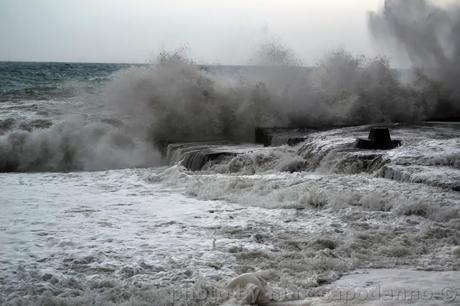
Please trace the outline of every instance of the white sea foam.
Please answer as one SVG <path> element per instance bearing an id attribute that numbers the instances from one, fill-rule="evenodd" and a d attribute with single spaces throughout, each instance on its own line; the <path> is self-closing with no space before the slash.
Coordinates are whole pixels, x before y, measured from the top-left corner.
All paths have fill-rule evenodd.
<path id="1" fill-rule="evenodd" d="M 243 167 L 233 167 L 235 157 L 209 162 L 202 171 L 192 172 L 180 165 L 180 154 L 174 166 L 154 169 L 70 173 L 2 174 L 0 184 L 10 187 L 0 194 L 3 207 L 1 234 L 3 248 L 0 252 L 2 304 L 11 304 L 144 304 L 171 305 L 171 298 L 178 305 L 220 304 L 231 301 L 241 303 L 225 286 L 230 279 L 244 273 L 263 273 L 269 291 L 283 292 L 278 301 L 289 299 L 299 292 L 314 292 L 321 296 L 329 291 L 318 285 L 336 280 L 343 273 L 361 267 L 399 267 L 408 265 L 425 269 L 454 270 L 458 268 L 460 195 L 450 188 L 435 187 L 428 181 L 418 182 L 391 180 L 379 176 L 379 170 L 371 171 L 366 166 L 355 172 L 324 171 L 324 161 L 315 162 L 318 172 L 299 172 L 281 171 L 283 165 L 297 158 L 305 158 L 306 146 L 329 151 L 323 158 L 341 163 L 339 159 L 331 158 L 331 154 L 339 154 L 349 140 L 340 141 L 342 135 L 360 136 L 366 129 L 362 127 L 316 133 L 298 146 L 263 147 L 239 146 L 233 148 L 241 157 L 250 161 Z M 438 127 L 420 127 L 417 141 L 410 142 L 413 128 L 395 128 L 393 135 L 403 140 L 403 146 L 392 151 L 373 153 L 383 154 L 388 165 L 410 168 L 418 163 L 429 164 L 429 153 L 420 158 L 413 152 L 425 152 L 418 147 L 434 141 L 438 144 L 437 154 L 433 154 L 433 164 L 444 154 L 456 154 L 455 129 Z M 455 163 L 445 162 L 439 171 L 446 167 L 455 171 Z M 362 150 L 354 152 L 345 147 L 347 154 L 362 154 Z M 435 180 L 446 183 L 446 178 L 441 175 Z M 204 300 L 196 296 L 208 292 Z M 224 145 L 225 150 L 232 151 L 232 146 Z"/>

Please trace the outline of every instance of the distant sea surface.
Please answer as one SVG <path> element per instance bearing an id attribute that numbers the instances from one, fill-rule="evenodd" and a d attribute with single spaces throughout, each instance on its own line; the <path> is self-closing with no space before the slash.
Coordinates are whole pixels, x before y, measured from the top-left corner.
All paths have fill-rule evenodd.
<path id="1" fill-rule="evenodd" d="M 128 64 L 83 63 L 57 63 L 35 62 L 0 62 L 0 102 L 27 100 L 46 100 L 60 98 L 68 98 L 78 95 L 79 89 L 83 89 L 87 91 L 93 91 L 103 83 L 108 81 L 112 73 L 118 70 L 132 66 Z"/>

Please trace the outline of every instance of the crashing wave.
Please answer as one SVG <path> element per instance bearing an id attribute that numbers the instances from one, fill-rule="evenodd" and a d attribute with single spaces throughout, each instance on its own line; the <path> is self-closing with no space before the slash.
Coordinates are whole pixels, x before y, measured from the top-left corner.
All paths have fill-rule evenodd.
<path id="1" fill-rule="evenodd" d="M 70 103 L 61 110 L 61 114 L 76 113 L 81 115 L 78 120 L 62 115 L 60 128 L 45 128 L 39 133 L 33 131 L 25 138 L 36 139 L 37 145 L 52 137 L 64 143 L 69 135 L 68 130 L 75 130 L 75 134 L 95 135 L 93 139 L 77 137 L 70 141 L 80 148 L 71 153 L 81 160 L 86 160 L 86 155 L 94 155 L 91 149 L 81 150 L 87 146 L 85 142 L 97 143 L 101 141 L 97 132 L 87 133 L 96 118 L 110 117 L 120 120 L 125 128 L 113 127 L 114 132 L 143 143 L 143 147 L 151 146 L 161 151 L 171 142 L 186 141 L 209 141 L 221 139 L 238 143 L 253 141 L 256 127 L 284 126 L 288 127 L 311 126 L 317 127 L 399 121 L 408 122 L 417 121 L 430 115 L 431 106 L 422 92 L 400 81 L 385 59 L 369 59 L 353 56 L 342 50 L 327 55 L 317 67 L 308 69 L 288 60 L 276 59 L 280 63 L 271 66 L 266 63 L 259 69 L 240 69 L 236 75 L 223 73 L 218 70 L 204 70 L 178 52 L 161 54 L 156 62 L 148 66 L 135 66 L 113 73 L 110 81 L 95 94 L 83 95 L 80 103 Z M 18 166 L 19 171 L 33 171 L 38 168 L 44 171 L 67 171 L 68 167 L 52 166 L 46 161 L 38 167 L 30 167 L 28 163 Z M 27 152 L 20 150 L 15 153 L 19 162 L 30 158 L 26 155 L 39 154 L 32 159 L 40 163 L 40 148 L 33 148 Z M 135 165 L 152 165 L 162 162 L 160 157 L 155 162 L 143 163 L 133 162 L 128 157 L 126 163 L 119 161 L 115 167 L 131 167 Z M 0 151 L 8 151 L 12 147 L 11 138 L 4 134 L 0 140 Z M 70 169 L 108 169 L 112 164 L 101 162 L 100 166 L 93 163 Z M 145 152 L 144 161 L 150 161 L 152 153 Z M 103 161 L 105 153 L 94 157 L 95 161 Z M 273 140 L 280 143 L 285 136 L 277 135 Z M 122 153 L 129 157 L 131 149 L 127 146 Z M 305 139 L 297 137 L 293 145 Z M 56 152 L 57 156 L 65 152 Z M 135 149 L 137 157 L 140 152 Z"/>

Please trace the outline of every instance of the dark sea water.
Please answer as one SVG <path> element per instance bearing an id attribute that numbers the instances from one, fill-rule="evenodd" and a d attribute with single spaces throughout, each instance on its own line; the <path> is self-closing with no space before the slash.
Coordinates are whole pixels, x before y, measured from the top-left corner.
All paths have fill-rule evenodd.
<path id="1" fill-rule="evenodd" d="M 0 62 L 0 102 L 28 100 L 44 100 L 74 97 L 78 95 L 83 91 L 93 93 L 95 92 L 111 79 L 114 72 L 132 67 L 148 66 L 145 64 L 105 63 L 71 63 L 49 62 Z M 199 65 L 199 68 L 208 71 L 218 70 L 227 74 L 231 74 L 241 70 L 248 70 L 248 66 L 221 66 Z"/>
<path id="2" fill-rule="evenodd" d="M 129 64 L 111 64 L 89 63 L 57 63 L 35 62 L 0 62 L 0 102 L 28 100 L 44 100 L 73 97 L 78 94 L 78 88 L 93 91 L 102 84 L 110 80 L 110 75 L 117 70 L 124 69 L 130 66 Z"/>

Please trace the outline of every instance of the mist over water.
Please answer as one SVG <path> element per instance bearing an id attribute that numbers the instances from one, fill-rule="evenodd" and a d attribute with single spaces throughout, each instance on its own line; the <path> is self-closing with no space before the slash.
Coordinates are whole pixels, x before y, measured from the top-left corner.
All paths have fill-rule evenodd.
<path id="1" fill-rule="evenodd" d="M 387 59 L 351 55 L 342 49 L 326 54 L 316 67 L 304 68 L 294 51 L 277 42 L 263 43 L 250 61 L 252 65 L 231 74 L 218 69 L 202 69 L 182 52 L 162 53 L 152 65 L 127 68 L 114 73 L 112 79 L 100 92 L 86 96 L 81 107 L 81 116 L 52 118 L 53 126 L 26 131 L 11 127 L 0 134 L 0 171 L 43 171 L 94 170 L 159 165 L 162 161 L 158 150 L 170 142 L 224 139 L 239 142 L 252 141 L 255 126 L 316 127 L 392 122 L 415 122 L 434 117 L 458 115 L 459 105 L 459 72 L 460 46 L 458 33 L 460 25 L 459 9 L 444 10 L 422 0 L 404 1 L 388 0 L 381 12 L 370 15 L 369 25 L 376 37 L 395 39 L 408 53 L 419 68 L 412 82 L 402 82 L 398 72 L 390 67 Z"/>

